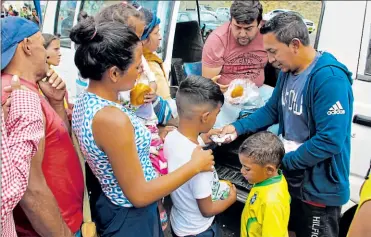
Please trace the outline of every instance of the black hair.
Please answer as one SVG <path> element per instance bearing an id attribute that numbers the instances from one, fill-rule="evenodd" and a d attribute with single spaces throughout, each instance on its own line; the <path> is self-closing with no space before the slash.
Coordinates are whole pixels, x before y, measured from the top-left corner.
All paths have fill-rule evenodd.
<path id="1" fill-rule="evenodd" d="M 141 40 L 143 40 L 148 39 L 149 36 L 155 27 L 160 23 L 160 19 L 157 16 L 155 12 L 154 14 L 151 10 L 141 7 L 140 6 L 140 11 L 143 13 L 145 22 L 145 26 L 143 34 L 141 38 Z M 138 9 L 138 7 L 140 5 L 136 5 Z"/>
<path id="2" fill-rule="evenodd" d="M 152 12 L 149 10 L 145 8 L 141 7 L 139 11 L 143 14 L 144 20 L 146 25 L 150 24 L 153 18 L 154 17 Z M 133 7 L 134 6 L 138 9 L 140 7 L 137 3 L 133 3 Z"/>
<path id="3" fill-rule="evenodd" d="M 77 22 L 81 22 L 81 20 L 86 19 L 88 16 L 87 12 L 86 12 L 82 10 L 79 12 L 79 14 L 77 18 Z"/>
<path id="4" fill-rule="evenodd" d="M 255 162 L 260 165 L 274 164 L 278 168 L 285 154 L 284 146 L 279 137 L 272 133 L 267 131 L 263 131 L 252 135 L 245 140 L 242 144 L 239 149 L 239 153 L 251 159 Z"/>
<path id="5" fill-rule="evenodd" d="M 193 115 L 191 113 L 192 111 L 191 106 L 210 105 L 214 109 L 219 105 L 224 105 L 224 96 L 220 89 L 220 87 L 210 79 L 200 76 L 189 76 L 179 84 L 179 88 L 176 95 L 176 101 L 178 112 L 180 117 L 185 116 L 189 118 Z"/>
<path id="6" fill-rule="evenodd" d="M 308 46 L 310 44 L 309 33 L 307 28 L 302 18 L 298 14 L 291 12 L 284 12 L 278 14 L 264 24 L 264 25 L 260 30 L 260 34 L 266 34 L 272 32 L 274 33 L 278 41 L 289 45 L 294 38 L 299 39 L 304 46 Z"/>
<path id="7" fill-rule="evenodd" d="M 115 66 L 125 72 L 133 60 L 134 54 L 134 50 L 138 45 L 139 39 L 133 31 L 124 24 L 117 22 L 102 22 L 96 25 L 94 18 L 90 16 L 81 20 L 77 25 L 72 28 L 70 35 L 71 40 L 76 43 L 77 47 L 74 59 L 76 65 L 79 70 L 82 77 L 86 79 L 97 80 L 101 80 L 104 72 L 110 67 Z"/>
<path id="8" fill-rule="evenodd" d="M 259 1 L 251 0 L 253 1 L 248 0 L 250 1 L 234 1 L 231 6 L 230 9 L 231 20 L 235 19 L 238 24 L 250 24 L 257 20 L 258 25 L 262 19 L 263 8 L 260 2 Z"/>
<path id="9" fill-rule="evenodd" d="M 58 40 L 60 39 L 60 35 L 58 34 L 59 35 L 55 35 L 47 33 L 42 33 L 42 35 L 44 39 L 44 48 L 47 49 L 47 48 L 51 43 L 54 40 Z"/>
<path id="10" fill-rule="evenodd" d="M 143 21 L 145 20 L 144 17 L 143 13 L 140 11 L 136 9 L 138 8 L 128 3 L 118 3 L 106 7 L 99 12 L 95 17 L 95 18 L 98 23 L 106 21 L 117 21 L 119 22 L 127 25 L 135 31 L 136 30 L 135 25 L 129 24 L 129 17 L 133 17 Z"/>

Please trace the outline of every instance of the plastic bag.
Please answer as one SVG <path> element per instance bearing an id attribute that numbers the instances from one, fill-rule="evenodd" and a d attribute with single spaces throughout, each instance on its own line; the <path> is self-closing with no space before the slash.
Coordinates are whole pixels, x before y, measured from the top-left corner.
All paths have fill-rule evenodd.
<path id="1" fill-rule="evenodd" d="M 254 83 L 249 80 L 245 79 L 234 79 L 230 84 L 227 91 L 224 94 L 226 101 L 233 105 L 245 110 L 252 109 L 256 109 L 262 107 L 264 104 L 264 102 L 260 95 L 259 89 Z M 232 94 L 233 90 L 237 87 L 242 87 L 243 89 L 242 96 L 237 96 L 239 97 L 232 98 Z"/>
<path id="2" fill-rule="evenodd" d="M 241 108 L 238 108 L 238 107 L 231 104 L 227 101 L 226 100 L 222 107 L 219 114 L 218 115 L 216 121 L 214 125 L 214 128 L 222 128 L 226 125 L 230 124 L 236 121 L 238 118 L 241 111 Z"/>
<path id="3" fill-rule="evenodd" d="M 226 180 L 220 180 L 218 183 L 218 188 L 214 190 L 213 194 L 212 195 L 212 199 L 213 201 L 224 200 L 228 198 L 232 184 L 230 181 Z"/>

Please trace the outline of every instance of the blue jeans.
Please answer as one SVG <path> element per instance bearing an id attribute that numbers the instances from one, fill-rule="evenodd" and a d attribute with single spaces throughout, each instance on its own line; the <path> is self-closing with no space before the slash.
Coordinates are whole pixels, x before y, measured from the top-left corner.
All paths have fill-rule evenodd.
<path id="1" fill-rule="evenodd" d="M 207 229 L 207 230 L 203 232 L 196 235 L 188 236 L 184 236 L 187 237 L 221 237 L 221 233 L 219 224 L 215 222 Z M 173 231 L 171 229 L 173 237 L 178 237 Z"/>

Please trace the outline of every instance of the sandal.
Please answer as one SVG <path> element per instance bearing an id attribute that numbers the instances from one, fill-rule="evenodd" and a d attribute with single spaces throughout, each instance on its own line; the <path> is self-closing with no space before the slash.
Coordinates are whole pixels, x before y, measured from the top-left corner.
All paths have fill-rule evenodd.
<path id="1" fill-rule="evenodd" d="M 168 225 L 168 217 L 165 209 L 164 212 L 163 210 L 160 214 L 160 218 L 163 232 L 167 227 Z"/>

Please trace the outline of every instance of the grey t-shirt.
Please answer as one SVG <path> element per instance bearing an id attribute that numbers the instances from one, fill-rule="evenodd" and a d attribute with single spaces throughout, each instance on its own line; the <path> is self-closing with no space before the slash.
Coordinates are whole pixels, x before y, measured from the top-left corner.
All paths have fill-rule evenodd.
<path id="1" fill-rule="evenodd" d="M 296 141 L 294 142 L 302 143 L 306 141 L 309 137 L 309 132 L 308 123 L 306 117 L 303 113 L 303 101 L 304 87 L 310 73 L 321 55 L 320 53 L 317 53 L 316 57 L 307 69 L 297 75 L 290 73 L 288 77 L 284 83 L 282 94 L 282 100 L 283 118 L 285 134 L 284 138 L 287 140 Z"/>

